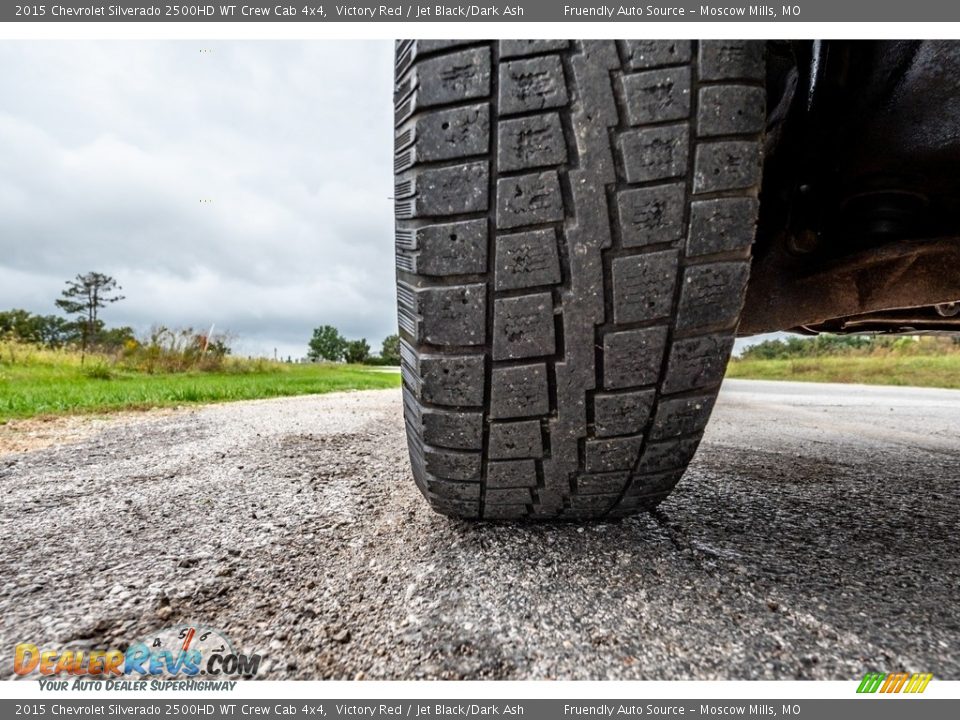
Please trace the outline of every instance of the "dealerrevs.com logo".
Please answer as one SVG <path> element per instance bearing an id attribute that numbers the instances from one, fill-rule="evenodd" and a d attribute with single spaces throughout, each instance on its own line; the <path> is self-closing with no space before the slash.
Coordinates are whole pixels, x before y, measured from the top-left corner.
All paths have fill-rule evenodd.
<path id="1" fill-rule="evenodd" d="M 38 675 L 47 678 L 67 676 L 109 681 L 119 678 L 181 678 L 194 679 L 200 676 L 220 678 L 253 677 L 258 673 L 262 655 L 238 653 L 224 634 L 217 629 L 186 625 L 163 629 L 133 643 L 125 649 L 89 650 L 41 648 L 31 643 L 21 643 L 16 646 L 14 656 L 14 672 L 20 676 Z M 44 682 L 45 689 L 66 689 L 67 681 L 55 683 Z M 180 689 L 199 688 L 197 683 L 189 683 Z M 144 682 L 138 682 L 131 689 L 143 689 Z M 202 689 L 213 689 L 210 682 L 205 682 Z M 224 683 L 232 688 L 233 683 Z"/>

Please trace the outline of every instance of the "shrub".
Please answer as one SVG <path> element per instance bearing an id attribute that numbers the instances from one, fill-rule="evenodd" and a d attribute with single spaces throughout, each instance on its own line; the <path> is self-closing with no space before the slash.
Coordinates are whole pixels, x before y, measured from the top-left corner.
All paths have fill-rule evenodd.
<path id="1" fill-rule="evenodd" d="M 86 377 L 99 380 L 109 380 L 114 376 L 109 365 L 102 360 L 98 359 L 86 364 L 84 367 L 83 372 Z"/>
<path id="2" fill-rule="evenodd" d="M 960 345 L 957 338 L 935 336 L 843 335 L 822 334 L 814 337 L 792 337 L 784 339 L 767 340 L 747 348 L 740 355 L 741 360 L 779 360 L 844 356 L 939 355 L 960 351 Z"/>

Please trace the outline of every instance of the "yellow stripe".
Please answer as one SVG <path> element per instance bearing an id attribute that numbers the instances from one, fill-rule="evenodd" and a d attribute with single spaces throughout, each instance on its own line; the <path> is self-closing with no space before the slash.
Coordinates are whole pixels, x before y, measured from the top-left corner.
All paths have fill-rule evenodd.
<path id="1" fill-rule="evenodd" d="M 903 690 L 904 693 L 913 693 L 915 692 L 920 680 L 920 674 L 914 673 L 910 678 L 906 686 Z"/>
<path id="2" fill-rule="evenodd" d="M 926 674 L 926 676 L 924 677 L 920 686 L 920 687 L 915 691 L 919 693 L 923 693 L 932 678 L 932 674 Z"/>

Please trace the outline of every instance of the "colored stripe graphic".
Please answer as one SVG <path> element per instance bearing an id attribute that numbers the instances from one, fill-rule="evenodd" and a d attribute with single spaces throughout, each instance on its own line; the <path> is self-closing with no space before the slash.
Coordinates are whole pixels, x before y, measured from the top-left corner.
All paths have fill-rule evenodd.
<path id="1" fill-rule="evenodd" d="M 858 687 L 856 692 L 869 694 L 878 692 L 888 694 L 901 692 L 914 694 L 923 693 L 933 676 L 929 673 L 915 673 L 911 674 L 904 672 L 899 673 L 866 673 Z"/>
<path id="2" fill-rule="evenodd" d="M 881 693 L 894 693 L 899 692 L 908 677 L 907 673 L 892 673 L 888 675 L 886 680 L 880 690 Z"/>
<path id="3" fill-rule="evenodd" d="M 923 693 L 933 676 L 929 673 L 925 674 L 919 673 L 913 675 L 904 692 L 909 693 Z"/>
<path id="4" fill-rule="evenodd" d="M 866 673 L 857 690 L 857 693 L 873 693 L 878 690 L 885 676 L 883 673 Z"/>

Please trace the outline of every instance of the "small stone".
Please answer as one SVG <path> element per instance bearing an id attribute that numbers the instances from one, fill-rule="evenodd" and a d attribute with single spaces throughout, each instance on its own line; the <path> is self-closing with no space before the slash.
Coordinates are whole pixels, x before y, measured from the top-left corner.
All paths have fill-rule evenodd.
<path id="1" fill-rule="evenodd" d="M 173 612 L 171 607 L 169 605 L 165 605 L 158 608 L 156 612 L 157 617 L 161 620 L 167 620 L 171 617 Z"/>
<path id="2" fill-rule="evenodd" d="M 338 643 L 343 644 L 350 642 L 351 638 L 351 632 L 347 629 L 343 629 L 335 634 L 333 637 L 333 640 Z"/>

